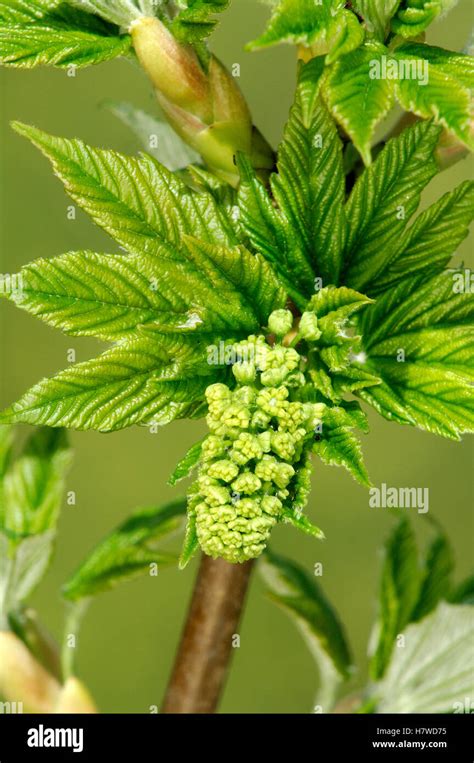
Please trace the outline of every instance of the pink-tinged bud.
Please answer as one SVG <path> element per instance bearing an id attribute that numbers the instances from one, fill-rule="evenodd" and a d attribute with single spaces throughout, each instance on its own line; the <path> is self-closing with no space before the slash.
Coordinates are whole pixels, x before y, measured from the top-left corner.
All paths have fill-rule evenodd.
<path id="1" fill-rule="evenodd" d="M 53 713 L 78 714 L 94 714 L 98 712 L 97 708 L 84 684 L 75 677 L 69 677 L 61 690 L 59 697 L 54 709 Z"/>
<path id="2" fill-rule="evenodd" d="M 435 154 L 438 165 L 441 170 L 449 168 L 468 155 L 469 151 L 468 147 L 462 142 L 452 133 L 444 129 L 441 135 Z M 474 136 L 474 126 L 471 121 L 470 128 L 471 136 Z"/>
<path id="3" fill-rule="evenodd" d="M 14 633 L 2 631 L 0 635 L 0 695 L 4 697 L 6 701 L 22 703 L 24 712 L 41 713 L 50 713 L 57 702 L 60 691 L 60 683 L 44 669 L 40 663 L 35 659 L 21 640 Z"/>
<path id="4" fill-rule="evenodd" d="M 134 48 L 140 63 L 155 87 L 163 96 L 178 106 L 193 113 L 205 122 L 210 122 L 212 118 L 212 111 L 208 78 L 201 66 L 197 56 L 191 46 L 180 44 L 158 18 L 142 17 L 132 22 L 130 30 Z"/>
<path id="5" fill-rule="evenodd" d="M 131 24 L 132 39 L 138 59 L 154 85 L 157 97 L 166 117 L 180 137 L 199 153 L 212 170 L 235 186 L 239 180 L 235 162 L 236 152 L 242 152 L 249 156 L 256 170 L 263 170 L 264 175 L 273 165 L 273 152 L 261 134 L 253 128 L 248 106 L 235 80 L 214 56 L 210 56 L 206 66 L 202 65 L 192 47 L 178 42 L 158 19 L 142 17 Z"/>

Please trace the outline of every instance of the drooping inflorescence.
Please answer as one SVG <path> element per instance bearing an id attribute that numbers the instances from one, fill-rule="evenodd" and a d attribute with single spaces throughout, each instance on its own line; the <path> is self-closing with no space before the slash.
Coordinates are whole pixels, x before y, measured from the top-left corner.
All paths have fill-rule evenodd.
<path id="1" fill-rule="evenodd" d="M 231 562 L 242 562 L 260 555 L 275 524 L 303 508 L 309 491 L 310 468 L 309 455 L 314 439 L 314 431 L 321 422 L 325 404 L 298 401 L 298 393 L 305 384 L 305 378 L 300 369 L 301 357 L 297 350 L 278 343 L 271 346 L 263 336 L 251 336 L 233 346 L 235 363 L 232 368 L 237 385 L 234 389 L 222 383 L 209 386 L 206 393 L 209 410 L 207 418 L 210 433 L 203 444 L 200 471 L 190 498 L 190 511 L 195 516 L 197 536 L 203 551 L 212 557 L 221 557 Z M 291 315 L 286 311 L 276 311 L 270 318 L 269 330 L 282 337 L 291 327 Z"/>

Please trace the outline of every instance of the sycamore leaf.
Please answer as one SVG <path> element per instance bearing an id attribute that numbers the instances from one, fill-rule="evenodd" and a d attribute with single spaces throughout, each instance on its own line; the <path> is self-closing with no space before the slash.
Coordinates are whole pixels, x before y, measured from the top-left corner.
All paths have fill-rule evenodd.
<path id="1" fill-rule="evenodd" d="M 332 0 L 322 3 L 316 3 L 312 0 L 278 0 L 266 30 L 262 36 L 247 45 L 247 49 L 254 50 L 280 43 L 289 43 L 310 49 L 314 55 L 328 54 L 327 63 L 359 46 L 363 42 L 364 32 L 355 15 L 350 11 L 343 8 L 344 4 L 341 0 Z"/>
<path id="2" fill-rule="evenodd" d="M 157 544 L 166 536 L 174 532 L 181 527 L 186 509 L 186 499 L 179 499 L 158 508 L 154 507 L 138 510 L 110 534 L 92 551 L 63 588 L 63 596 L 72 601 L 92 596 L 112 588 L 120 582 L 145 573 L 150 574 L 150 565 L 160 566 L 176 563 L 175 555 L 158 551 Z"/>
<path id="3" fill-rule="evenodd" d="M 396 12 L 400 4 L 401 0 L 353 0 L 352 4 L 355 11 L 362 16 L 368 31 L 376 36 L 379 40 L 384 41 L 388 33 L 390 26 L 390 21 Z"/>
<path id="4" fill-rule="evenodd" d="M 374 62 L 386 54 L 386 47 L 374 42 L 367 42 L 365 45 L 340 58 L 327 70 L 322 89 L 323 94 L 332 115 L 348 134 L 367 165 L 371 162 L 371 144 L 376 126 L 392 107 L 394 101 L 393 90 L 390 80 L 372 77 Z"/>
<path id="5" fill-rule="evenodd" d="M 169 485 L 173 486 L 178 482 L 190 475 L 199 462 L 201 455 L 203 439 L 193 445 L 187 452 L 183 458 L 179 461 L 168 481 Z"/>
<path id="6" fill-rule="evenodd" d="M 248 44 L 247 48 L 251 50 L 265 47 L 283 42 L 294 44 L 299 44 L 309 47 L 325 35 L 328 26 L 331 20 L 331 6 L 336 5 L 333 1 L 321 3 L 316 3 L 312 0 L 279 0 L 276 4 L 266 30 L 262 36 Z"/>
<path id="7" fill-rule="evenodd" d="M 57 524 L 64 487 L 65 475 L 72 459 L 65 432 L 38 428 L 29 438 L 20 454 L 0 475 L 0 621 L 3 627 L 9 613 L 25 600 L 43 577 L 49 565 L 53 551 Z M 1 444 L 9 447 L 11 440 L 9 429 L 1 427 Z"/>
<path id="8" fill-rule="evenodd" d="M 466 181 L 455 189 L 447 193 L 422 213 L 410 228 L 403 234 L 387 269 L 378 275 L 374 287 L 375 292 L 384 291 L 409 275 L 414 275 L 423 272 L 428 276 L 434 275 L 443 270 L 459 246 L 469 233 L 469 226 L 474 218 L 474 182 Z"/>
<path id="9" fill-rule="evenodd" d="M 68 445 L 66 434 L 63 430 L 53 431 L 46 428 L 34 431 L 21 453 L 11 466 L 4 478 L 4 507 L 0 519 L 0 526 L 14 542 L 16 537 L 40 534 L 55 528 L 57 523 L 64 486 L 64 478 L 71 461 L 71 452 Z"/>
<path id="10" fill-rule="evenodd" d="M 471 94 L 474 87 L 474 65 L 472 57 L 421 44 L 407 44 L 397 49 L 395 56 L 396 60 L 405 62 L 405 67 L 412 63 L 418 67 L 422 64 L 427 70 L 426 82 L 416 77 L 405 77 L 394 82 L 395 95 L 402 107 L 424 118 L 432 118 L 450 130 L 465 144 L 474 150 L 474 135 L 471 124 L 472 99 Z"/>
<path id="11" fill-rule="evenodd" d="M 313 446 L 313 450 L 326 465 L 344 466 L 356 480 L 365 486 L 370 486 L 371 482 L 364 463 L 360 443 L 357 437 L 351 430 L 354 425 L 353 420 L 348 412 L 343 408 L 334 406 L 326 409 L 323 421 L 322 431 Z"/>
<path id="12" fill-rule="evenodd" d="M 457 2 L 457 0 L 402 0 L 397 13 L 392 20 L 392 29 L 396 34 L 406 38 L 417 37 L 422 34 L 425 30 L 437 17 L 451 9 Z"/>
<path id="13" fill-rule="evenodd" d="M 164 244 L 174 250 L 180 245 L 183 232 L 210 243 L 234 244 L 238 243 L 229 221 L 210 194 L 193 192 L 186 184 L 150 156 L 128 157 L 113 151 L 92 148 L 80 141 L 58 138 L 26 125 L 15 123 L 14 128 L 34 143 L 52 162 L 55 172 L 63 182 L 68 193 L 76 203 L 89 213 L 95 222 L 104 229 L 127 250 L 136 254 L 146 253 L 159 254 Z"/>
<path id="14" fill-rule="evenodd" d="M 319 81 L 323 68 L 323 58 L 316 58 L 301 68 L 296 98 L 279 151 L 278 174 L 273 175 L 270 182 L 277 208 L 274 207 L 264 187 L 256 178 L 248 162 L 241 158 L 239 162 L 242 178 L 239 196 L 241 214 L 240 221 L 253 246 L 274 264 L 289 291 L 288 280 L 300 295 L 310 296 L 314 289 L 315 276 L 321 277 L 325 283 L 335 283 L 338 279 L 346 232 L 344 213 L 344 179 L 341 142 L 325 108 L 318 96 Z"/>
<path id="15" fill-rule="evenodd" d="M 474 664 L 472 644 L 474 621 L 474 609 L 470 606 L 451 605 L 442 602 L 433 613 L 419 622 L 411 625 L 404 632 L 405 646 L 395 650 L 383 681 L 372 689 L 372 694 L 378 713 L 459 713 L 470 712 L 470 704 L 466 707 L 466 698 L 472 698 L 474 691 Z"/>
<path id="16" fill-rule="evenodd" d="M 5 65 L 28 68 L 44 65 L 52 65 L 62 67 L 74 66 L 81 67 L 102 62 L 129 53 L 131 42 L 129 35 L 120 35 L 118 27 L 60 2 L 27 2 L 20 0 L 9 2 L 2 0 L 0 4 L 0 63 Z"/>
<path id="17" fill-rule="evenodd" d="M 146 152 L 150 154 L 164 166 L 172 172 L 185 168 L 189 165 L 200 161 L 199 155 L 185 143 L 176 133 L 169 124 L 126 102 L 106 101 L 106 107 L 118 118 L 137 136 Z"/>
<path id="18" fill-rule="evenodd" d="M 269 597 L 292 617 L 303 636 L 316 662 L 320 675 L 320 686 L 318 702 L 323 706 L 324 712 L 329 712 L 333 704 L 335 691 L 339 683 L 349 678 L 351 667 L 351 658 L 343 627 L 335 611 L 312 576 L 303 568 L 292 561 L 276 554 L 268 548 L 258 564 L 269 590 Z"/>
<path id="19" fill-rule="evenodd" d="M 367 168 L 355 184 L 347 204 L 346 213 L 349 226 L 345 257 L 346 261 L 345 283 L 354 289 L 363 290 L 370 295 L 370 285 L 377 282 L 377 275 L 383 271 L 392 258 L 407 221 L 418 207 L 422 190 L 436 173 L 437 167 L 433 155 L 441 128 L 426 122 L 416 124 L 388 142 L 371 167 Z"/>
<path id="20" fill-rule="evenodd" d="M 136 337 L 115 346 L 96 358 L 68 368 L 52 378 L 39 382 L 0 416 L 0 423 L 20 422 L 58 427 L 62 426 L 79 429 L 96 429 L 100 431 L 111 431 L 135 424 L 165 424 L 175 419 L 193 415 L 202 404 L 206 387 L 220 376 L 217 369 L 207 364 L 205 344 L 181 336 L 165 335 L 155 338 L 152 334 Z"/>
<path id="21" fill-rule="evenodd" d="M 178 9 L 172 21 L 171 28 L 174 35 L 179 39 L 185 42 L 191 43 L 195 43 L 209 36 L 216 25 L 215 14 L 221 12 L 226 9 L 229 4 L 229 0 L 181 0 L 178 5 Z"/>
<path id="22" fill-rule="evenodd" d="M 392 654 L 396 637 L 400 634 L 409 622 L 419 597 L 421 581 L 415 535 L 409 521 L 403 518 L 392 532 L 385 545 L 385 556 L 379 598 L 379 614 L 372 636 L 369 650 L 371 655 L 370 672 L 373 679 L 378 680 L 384 675 Z"/>
<path id="23" fill-rule="evenodd" d="M 431 612 L 436 606 L 440 600 L 448 599 L 452 586 L 451 578 L 454 567 L 454 558 L 453 551 L 446 537 L 439 533 L 431 544 L 426 555 L 422 572 L 422 578 L 419 598 L 411 617 L 412 622 L 420 620 Z"/>
<path id="24" fill-rule="evenodd" d="M 135 333 L 140 326 L 160 332 L 205 332 L 218 331 L 224 334 L 248 335 L 264 324 L 273 309 L 284 305 L 286 297 L 268 264 L 258 255 L 252 255 L 243 248 L 231 249 L 203 244 L 183 235 L 181 252 L 184 262 L 166 256 L 134 255 L 103 255 L 86 252 L 71 253 L 49 260 L 42 259 L 24 267 L 20 274 L 22 289 L 4 295 L 20 307 L 69 334 L 115 340 Z"/>
<path id="25" fill-rule="evenodd" d="M 474 427 L 474 402 L 472 392 L 472 381 L 474 377 L 474 339 L 472 329 L 474 299 L 471 293 L 456 293 L 453 287 L 455 273 L 446 272 L 431 279 L 410 277 L 386 292 L 362 314 L 359 323 L 367 356 L 364 368 L 382 378 L 382 384 L 359 391 L 359 395 L 387 419 L 414 425 L 431 432 L 457 440 L 462 432 L 472 431 Z"/>

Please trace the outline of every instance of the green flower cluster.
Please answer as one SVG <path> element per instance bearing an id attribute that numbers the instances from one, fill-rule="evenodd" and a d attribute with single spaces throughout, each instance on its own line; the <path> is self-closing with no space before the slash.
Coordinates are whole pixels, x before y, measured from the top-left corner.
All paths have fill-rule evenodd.
<path id="1" fill-rule="evenodd" d="M 213 557 L 221 557 L 231 562 L 242 562 L 260 555 L 266 545 L 272 527 L 287 516 L 303 511 L 309 491 L 310 467 L 309 456 L 316 428 L 320 423 L 325 406 L 320 403 L 302 402 L 296 399 L 306 379 L 300 369 L 301 357 L 295 349 L 278 344 L 270 346 L 263 336 L 252 336 L 233 346 L 235 361 L 232 370 L 237 383 L 234 390 L 224 384 L 213 384 L 205 391 L 209 409 L 207 418 L 210 434 L 203 443 L 199 476 L 190 497 L 190 512 L 195 516 L 197 536 L 203 551 Z"/>

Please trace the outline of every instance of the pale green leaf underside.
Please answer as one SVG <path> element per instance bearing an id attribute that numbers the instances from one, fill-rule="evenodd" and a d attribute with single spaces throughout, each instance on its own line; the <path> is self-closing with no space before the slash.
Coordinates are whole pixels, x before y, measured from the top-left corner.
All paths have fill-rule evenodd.
<path id="1" fill-rule="evenodd" d="M 383 294 L 360 318 L 360 327 L 368 357 L 366 368 L 381 377 L 383 384 L 359 391 L 360 396 L 374 407 L 386 418 L 413 425 L 450 438 L 458 439 L 460 434 L 474 430 L 474 400 L 472 392 L 472 383 L 474 379 L 474 334 L 472 330 L 474 301 L 472 293 L 456 293 L 453 287 L 456 272 L 447 272 L 427 280 L 422 276 L 405 280 Z"/>
<path id="2" fill-rule="evenodd" d="M 474 691 L 474 668 L 472 642 L 474 627 L 474 608 L 470 606 L 450 605 L 442 602 L 435 611 L 418 623 L 410 625 L 404 632 L 406 646 L 395 650 L 384 681 L 373 688 L 373 696 L 379 713 L 439 713 L 466 712 L 466 698 L 472 698 Z"/>
<path id="3" fill-rule="evenodd" d="M 166 536 L 176 531 L 182 524 L 186 509 L 186 499 L 179 499 L 158 508 L 140 509 L 103 540 L 88 556 L 64 587 L 63 592 L 66 598 L 73 600 L 89 597 L 110 589 L 119 583 L 141 574 L 150 574 L 150 565 L 158 565 L 158 571 L 160 566 L 176 562 L 177 558 L 172 554 L 159 551 L 156 545 Z"/>
<path id="4" fill-rule="evenodd" d="M 169 124 L 126 102 L 112 101 L 107 101 L 107 108 L 124 123 L 137 136 L 146 152 L 150 154 L 163 165 L 172 172 L 185 168 L 191 164 L 200 162 L 200 156 L 183 141 L 173 130 Z"/>

